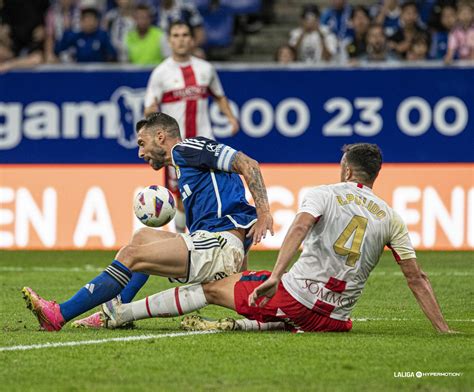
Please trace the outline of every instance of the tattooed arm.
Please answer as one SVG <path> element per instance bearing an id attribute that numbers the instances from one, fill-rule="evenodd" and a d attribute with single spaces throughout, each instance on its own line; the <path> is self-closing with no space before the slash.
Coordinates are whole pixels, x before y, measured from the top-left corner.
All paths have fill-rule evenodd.
<path id="1" fill-rule="evenodd" d="M 258 219 L 249 232 L 247 237 L 252 237 L 255 245 L 263 238 L 265 238 L 268 229 L 274 235 L 273 226 L 273 219 L 271 215 L 268 200 L 267 193 L 263 178 L 258 162 L 239 151 L 236 155 L 232 165 L 232 170 L 237 173 L 243 176 L 252 195 L 256 207 Z"/>

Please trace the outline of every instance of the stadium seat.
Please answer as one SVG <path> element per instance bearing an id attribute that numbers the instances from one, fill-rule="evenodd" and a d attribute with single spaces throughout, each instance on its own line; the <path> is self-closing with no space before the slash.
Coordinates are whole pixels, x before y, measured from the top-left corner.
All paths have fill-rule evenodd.
<path id="1" fill-rule="evenodd" d="M 251 14 L 260 12 L 262 3 L 261 0 L 241 0 L 237 1 L 233 0 L 221 0 L 221 5 L 229 8 L 236 14 Z"/>
<path id="2" fill-rule="evenodd" d="M 207 48 L 212 47 L 227 47 L 232 44 L 234 23 L 234 14 L 232 10 L 227 7 L 222 6 L 213 10 L 209 9 L 202 12 L 207 40 L 205 45 Z"/>

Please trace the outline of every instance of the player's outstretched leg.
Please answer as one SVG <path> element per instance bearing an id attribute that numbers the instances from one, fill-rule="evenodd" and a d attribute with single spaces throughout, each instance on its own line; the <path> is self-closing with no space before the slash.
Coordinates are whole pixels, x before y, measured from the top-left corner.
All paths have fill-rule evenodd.
<path id="1" fill-rule="evenodd" d="M 236 274 L 224 279 L 203 284 L 196 284 L 172 288 L 145 298 L 139 301 L 135 301 L 128 304 L 122 304 L 118 301 L 110 301 L 102 306 L 102 310 L 105 316 L 105 323 L 108 328 L 117 328 L 127 323 L 143 319 L 158 317 L 174 317 L 192 312 L 202 308 L 210 304 L 215 304 L 234 309 L 233 298 L 233 287 L 235 282 L 239 280 L 241 274 Z"/>
<path id="2" fill-rule="evenodd" d="M 132 276 L 132 271 L 144 272 L 174 278 L 183 278 L 187 274 L 188 248 L 181 236 L 154 242 L 144 245 L 128 245 L 122 248 L 117 254 L 116 259 L 105 271 L 83 287 L 70 299 L 58 306 L 54 301 L 45 301 L 28 288 L 24 288 L 25 299 L 29 308 L 33 311 L 43 329 L 50 330 L 59 330 L 66 322 L 95 307 L 116 297 L 128 283 Z"/>
<path id="3" fill-rule="evenodd" d="M 159 317 L 174 317 L 189 313 L 200 309 L 208 305 L 203 289 L 201 284 L 193 284 L 169 289 L 147 297 L 145 299 L 124 304 L 115 299 L 102 305 L 102 311 L 104 315 L 104 322 L 106 327 L 112 329 L 120 327 L 134 321 L 150 318 Z"/>
<path id="4" fill-rule="evenodd" d="M 128 303 L 132 301 L 135 296 L 148 280 L 149 276 L 148 274 L 137 272 L 133 272 L 130 281 L 119 294 L 117 301 L 121 303 Z M 130 242 L 130 245 L 142 245 L 156 241 L 157 232 L 161 239 L 176 238 L 176 234 L 166 232 L 144 227 L 138 230 L 134 233 Z M 87 317 L 73 321 L 71 326 L 77 328 L 82 328 L 97 329 L 105 327 L 104 321 L 105 319 L 102 311 L 98 311 Z"/>

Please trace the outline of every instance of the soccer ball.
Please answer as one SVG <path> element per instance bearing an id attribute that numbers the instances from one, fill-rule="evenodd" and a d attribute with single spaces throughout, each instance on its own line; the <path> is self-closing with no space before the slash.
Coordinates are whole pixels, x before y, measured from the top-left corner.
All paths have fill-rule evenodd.
<path id="1" fill-rule="evenodd" d="M 156 185 L 151 185 L 137 194 L 134 201 L 134 211 L 137 218 L 145 225 L 151 227 L 160 227 L 165 225 L 171 221 L 174 217 L 176 212 L 175 201 L 173 195 L 167 188 Z"/>

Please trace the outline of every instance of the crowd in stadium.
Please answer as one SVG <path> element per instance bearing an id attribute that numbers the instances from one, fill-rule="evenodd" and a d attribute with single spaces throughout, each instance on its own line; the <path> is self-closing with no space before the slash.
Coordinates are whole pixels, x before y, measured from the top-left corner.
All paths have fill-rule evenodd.
<path id="1" fill-rule="evenodd" d="M 213 60 L 212 49 L 231 45 L 232 37 L 239 25 L 246 34 L 256 34 L 263 23 L 275 23 L 270 16 L 274 1 L 255 1 L 257 8 L 264 12 L 241 15 L 239 9 L 232 9 L 239 1 L 217 0 L 0 0 L 0 73 L 11 69 L 29 67 L 44 63 L 59 63 L 118 62 L 145 65 L 157 65 L 170 54 L 166 38 L 168 24 L 176 20 L 184 20 L 194 28 L 196 46 L 195 55 Z M 300 26 L 290 31 L 288 42 L 283 42 L 275 54 L 275 61 L 285 64 L 291 62 L 346 64 L 432 60 L 444 60 L 447 64 L 457 60 L 474 60 L 474 7 L 472 2 L 461 0 L 379 0 L 371 6 L 352 5 L 349 0 L 330 0 L 328 7 L 322 10 L 314 3 L 303 6 L 301 14 Z"/>

